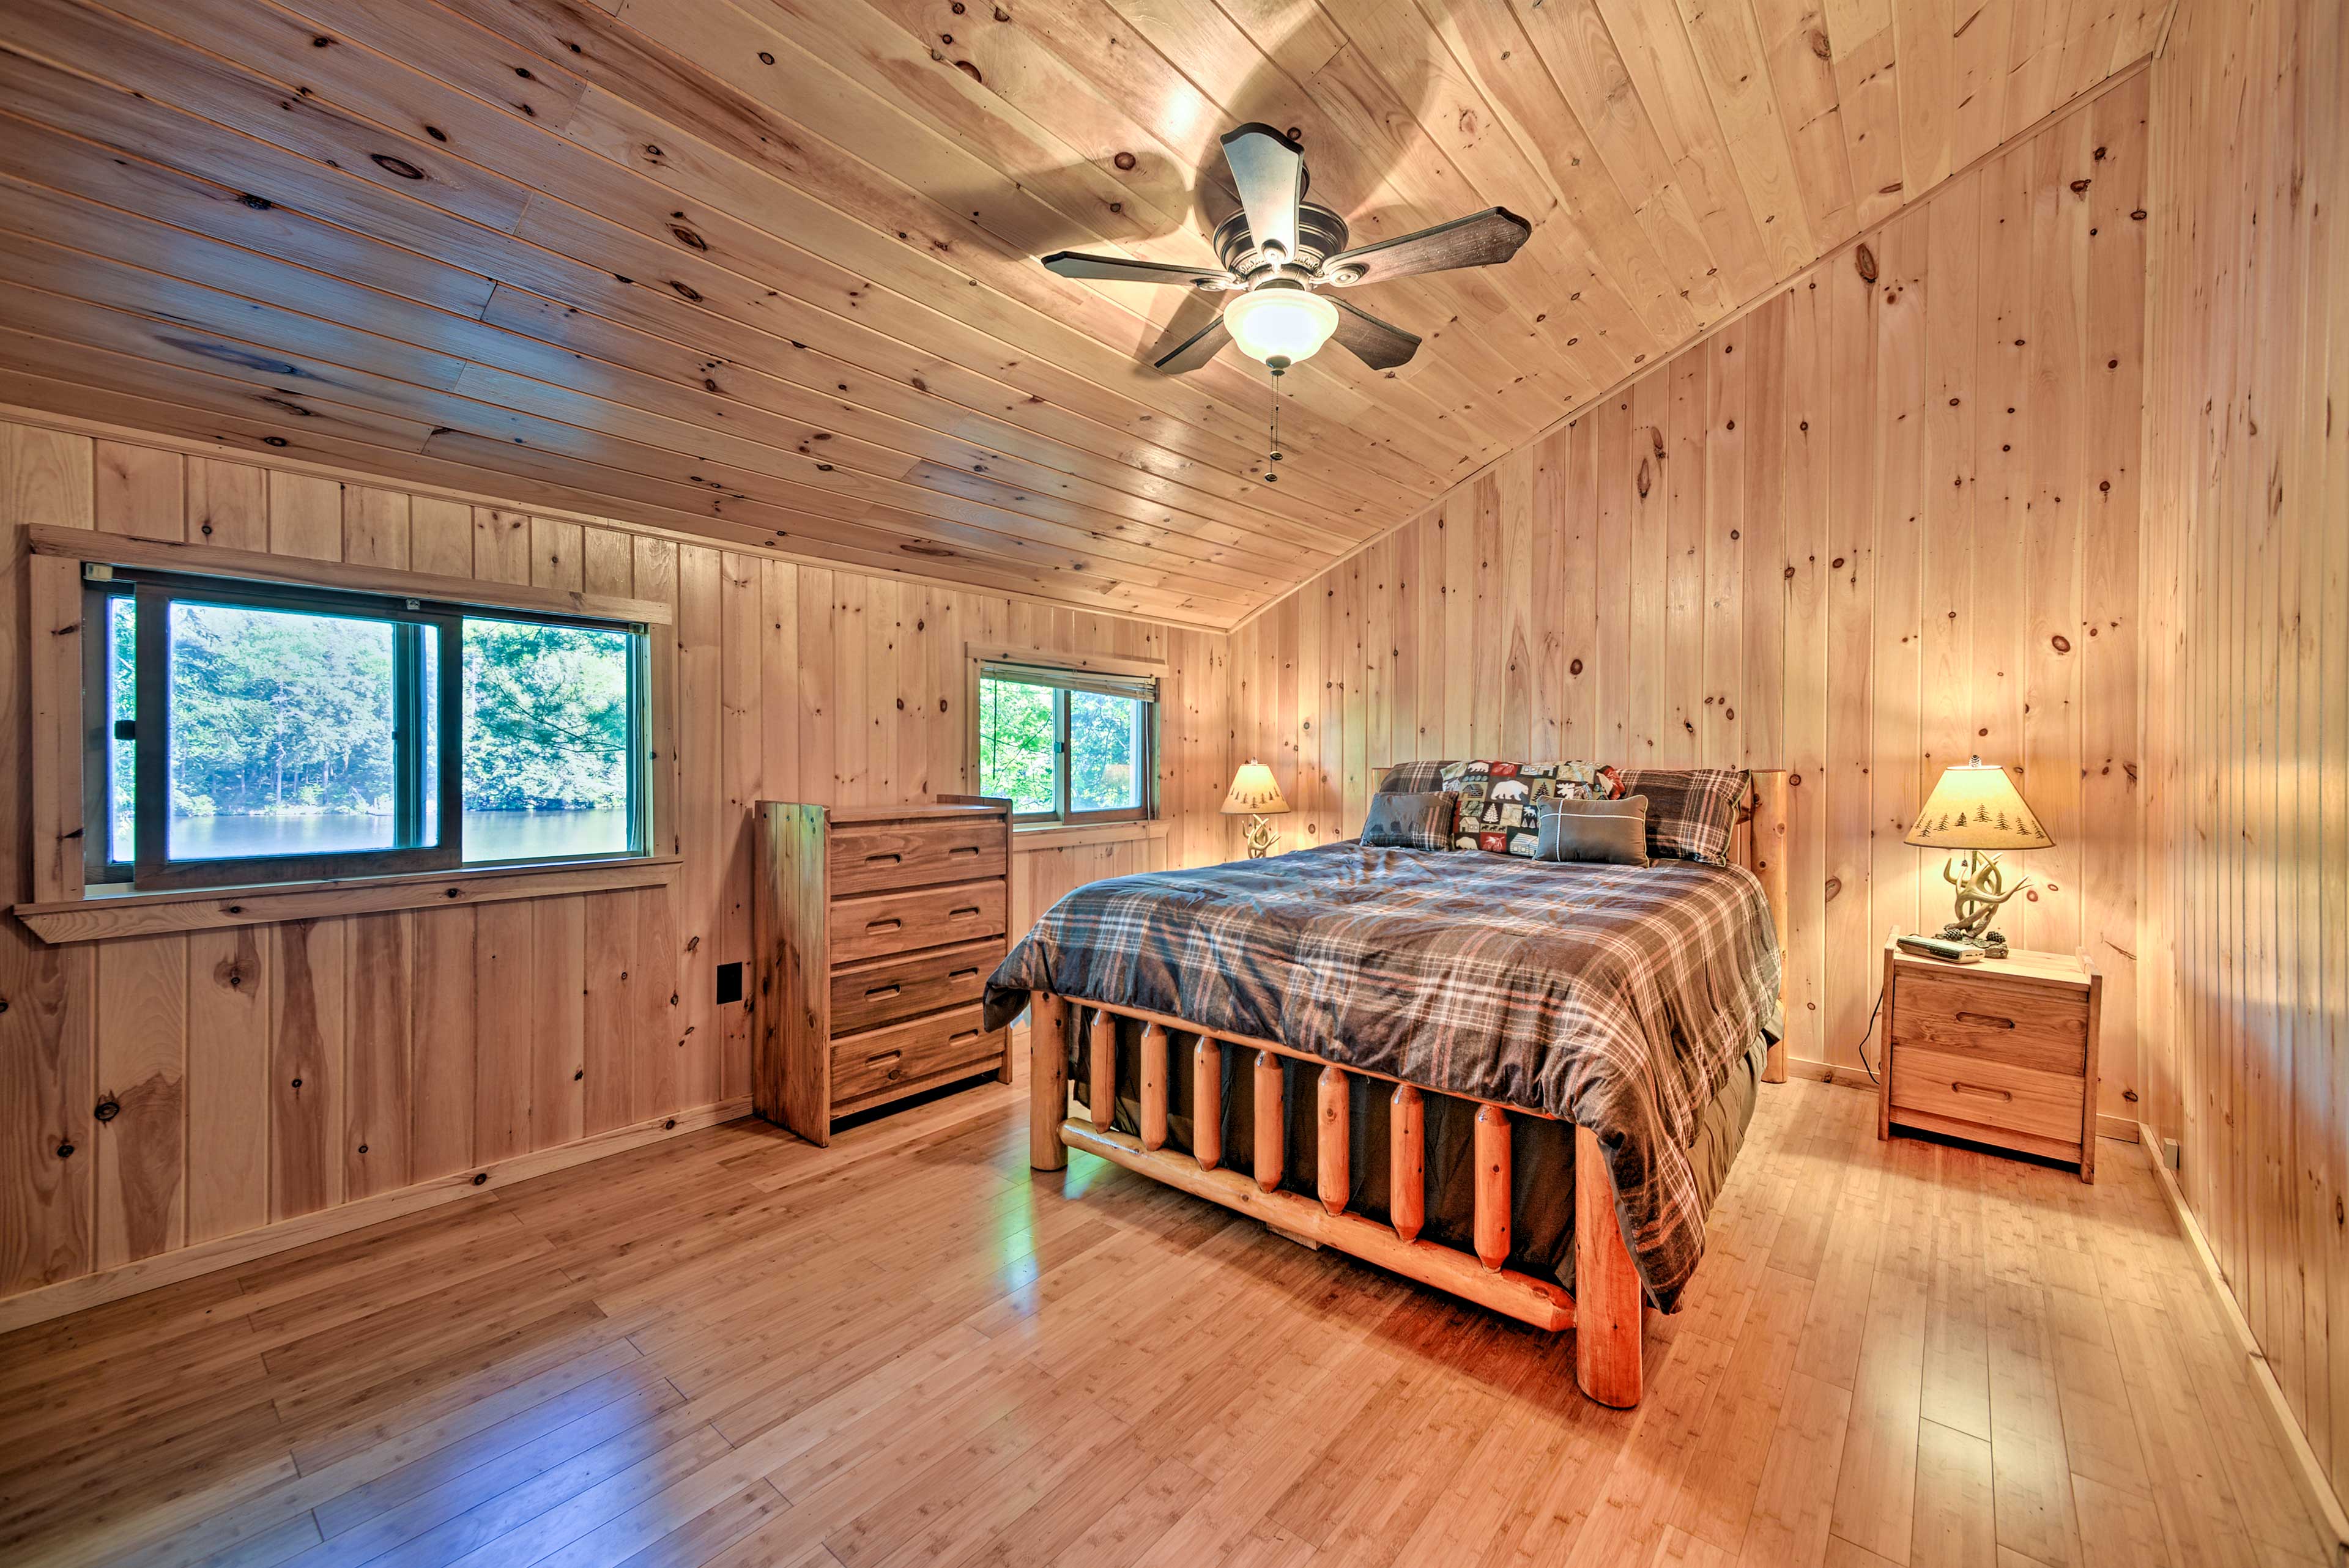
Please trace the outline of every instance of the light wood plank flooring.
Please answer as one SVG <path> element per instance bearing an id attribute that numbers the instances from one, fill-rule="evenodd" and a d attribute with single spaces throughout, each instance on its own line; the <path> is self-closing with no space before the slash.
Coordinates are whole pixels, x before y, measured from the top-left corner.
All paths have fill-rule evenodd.
<path id="1" fill-rule="evenodd" d="M 1020 1088 L 976 1090 L 850 1131 L 825 1151 L 740 1122 L 0 1339 L 0 1561 L 15 1563 L 757 1564 L 865 1568 L 904 1563 L 1961 1563 L 2006 1568 L 2321 1562 L 2320 1546 L 2245 1376 L 2136 1149 L 2108 1144 L 2102 1184 L 1963 1150 L 1875 1139 L 1870 1097 L 1798 1082 L 1767 1089 L 1684 1313 L 1651 1322 L 1651 1391 L 1638 1412 L 1607 1411 L 1575 1392 L 1570 1344 L 1483 1315 L 1078 1155 L 1065 1174 L 1030 1176 Z"/>

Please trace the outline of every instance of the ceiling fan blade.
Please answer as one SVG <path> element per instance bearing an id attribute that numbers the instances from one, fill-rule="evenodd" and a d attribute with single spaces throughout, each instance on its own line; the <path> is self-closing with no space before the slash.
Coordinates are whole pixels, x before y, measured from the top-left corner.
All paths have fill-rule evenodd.
<path id="1" fill-rule="evenodd" d="M 1299 205 L 1304 194 L 1306 177 L 1302 147 L 1271 127 L 1252 121 L 1222 137 L 1221 141 L 1242 204 L 1247 213 L 1251 238 L 1260 250 L 1279 245 L 1281 261 L 1295 257 L 1298 249 Z"/>
<path id="2" fill-rule="evenodd" d="M 1331 300 L 1340 316 L 1332 338 L 1374 369 L 1392 369 L 1411 361 L 1422 340 L 1417 336 L 1340 301 Z"/>
<path id="3" fill-rule="evenodd" d="M 1182 374 L 1202 367 L 1232 340 L 1219 309 L 1202 325 L 1195 312 L 1180 310 L 1158 341 L 1148 351 L 1154 367 L 1167 375 Z"/>
<path id="4" fill-rule="evenodd" d="M 1042 257 L 1041 263 L 1055 273 L 1067 278 L 1182 285 L 1188 287 L 1221 287 L 1230 275 L 1219 267 L 1195 268 L 1111 256 L 1101 256 L 1063 251 Z"/>
<path id="5" fill-rule="evenodd" d="M 1495 264 L 1509 260 L 1530 235 L 1531 224 L 1506 209 L 1495 207 L 1406 235 L 1342 253 L 1324 262 L 1320 278 L 1330 284 L 1347 286 L 1433 272 Z"/>

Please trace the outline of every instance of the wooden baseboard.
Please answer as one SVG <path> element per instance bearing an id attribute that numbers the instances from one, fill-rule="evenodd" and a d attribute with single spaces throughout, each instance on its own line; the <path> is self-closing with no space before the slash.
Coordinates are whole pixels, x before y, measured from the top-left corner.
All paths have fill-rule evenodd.
<path id="1" fill-rule="evenodd" d="M 2279 1383 L 2176 1180 L 2160 1152 L 2163 1143 L 2152 1129 L 2140 1125 L 2138 1139 L 2158 1183 L 2242 1354 L 2248 1357 L 2254 1382 L 2263 1394 L 2271 1423 L 2292 1462 L 2295 1478 L 2316 1520 L 2333 1537 L 2333 1563 L 2349 1565 L 2349 1515 L 2285 1398 Z"/>
<path id="2" fill-rule="evenodd" d="M 1786 1063 L 1790 1077 L 1862 1089 L 1872 1094 L 1877 1091 L 1877 1085 L 1865 1069 L 1837 1066 L 1808 1059 L 1789 1057 Z M 2100 1138 L 2132 1143 L 2139 1141 L 2139 1124 L 2127 1118 L 2099 1112 L 2097 1130 Z"/>
<path id="3" fill-rule="evenodd" d="M 0 1298 L 0 1334 L 258 1259 L 435 1206 L 472 1197 L 533 1178 L 750 1115 L 750 1101 L 742 1098 L 622 1127 L 555 1148 L 533 1152 L 109 1269 Z"/>

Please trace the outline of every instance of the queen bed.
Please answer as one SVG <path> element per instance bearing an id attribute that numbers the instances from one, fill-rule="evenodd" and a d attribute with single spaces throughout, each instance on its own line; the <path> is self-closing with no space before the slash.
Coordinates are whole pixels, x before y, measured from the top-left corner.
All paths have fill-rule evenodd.
<path id="1" fill-rule="evenodd" d="M 988 1027 L 999 1027 L 1026 1007 L 1031 1019 L 1031 1165 L 1059 1170 L 1073 1147 L 1250 1215 L 1296 1239 L 1337 1249 L 1546 1329 L 1576 1328 L 1578 1382 L 1595 1401 L 1627 1408 L 1641 1396 L 1641 1305 L 1671 1312 L 1702 1253 L 1705 1217 L 1742 1141 L 1761 1080 L 1781 1078 L 1787 775 L 1755 771 L 1742 783 L 1724 865 L 1664 859 L 1646 867 L 1535 862 L 1514 854 L 1335 843 L 1261 861 L 1102 880 L 1064 896 L 1011 951 L 987 986 Z"/>

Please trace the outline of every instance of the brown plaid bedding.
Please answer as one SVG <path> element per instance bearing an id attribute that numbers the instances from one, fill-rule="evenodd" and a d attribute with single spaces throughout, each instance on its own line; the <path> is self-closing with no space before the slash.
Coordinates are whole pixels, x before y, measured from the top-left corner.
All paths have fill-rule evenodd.
<path id="1" fill-rule="evenodd" d="M 1381 849 L 1343 842 L 1260 861 L 1096 881 L 1063 897 L 1009 954 L 987 985 L 987 1027 L 1000 1027 L 1019 1012 L 1029 990 L 1145 1008 L 1453 1092 L 1527 1107 L 1592 1128 L 1605 1143 L 1630 1249 L 1652 1303 L 1669 1312 L 1702 1254 L 1705 1218 L 1688 1154 L 1702 1109 L 1759 1034 L 1778 1038 L 1780 956 L 1760 883 L 1744 869 L 1670 861 L 1649 868 L 1527 862 L 1509 857 Z"/>

